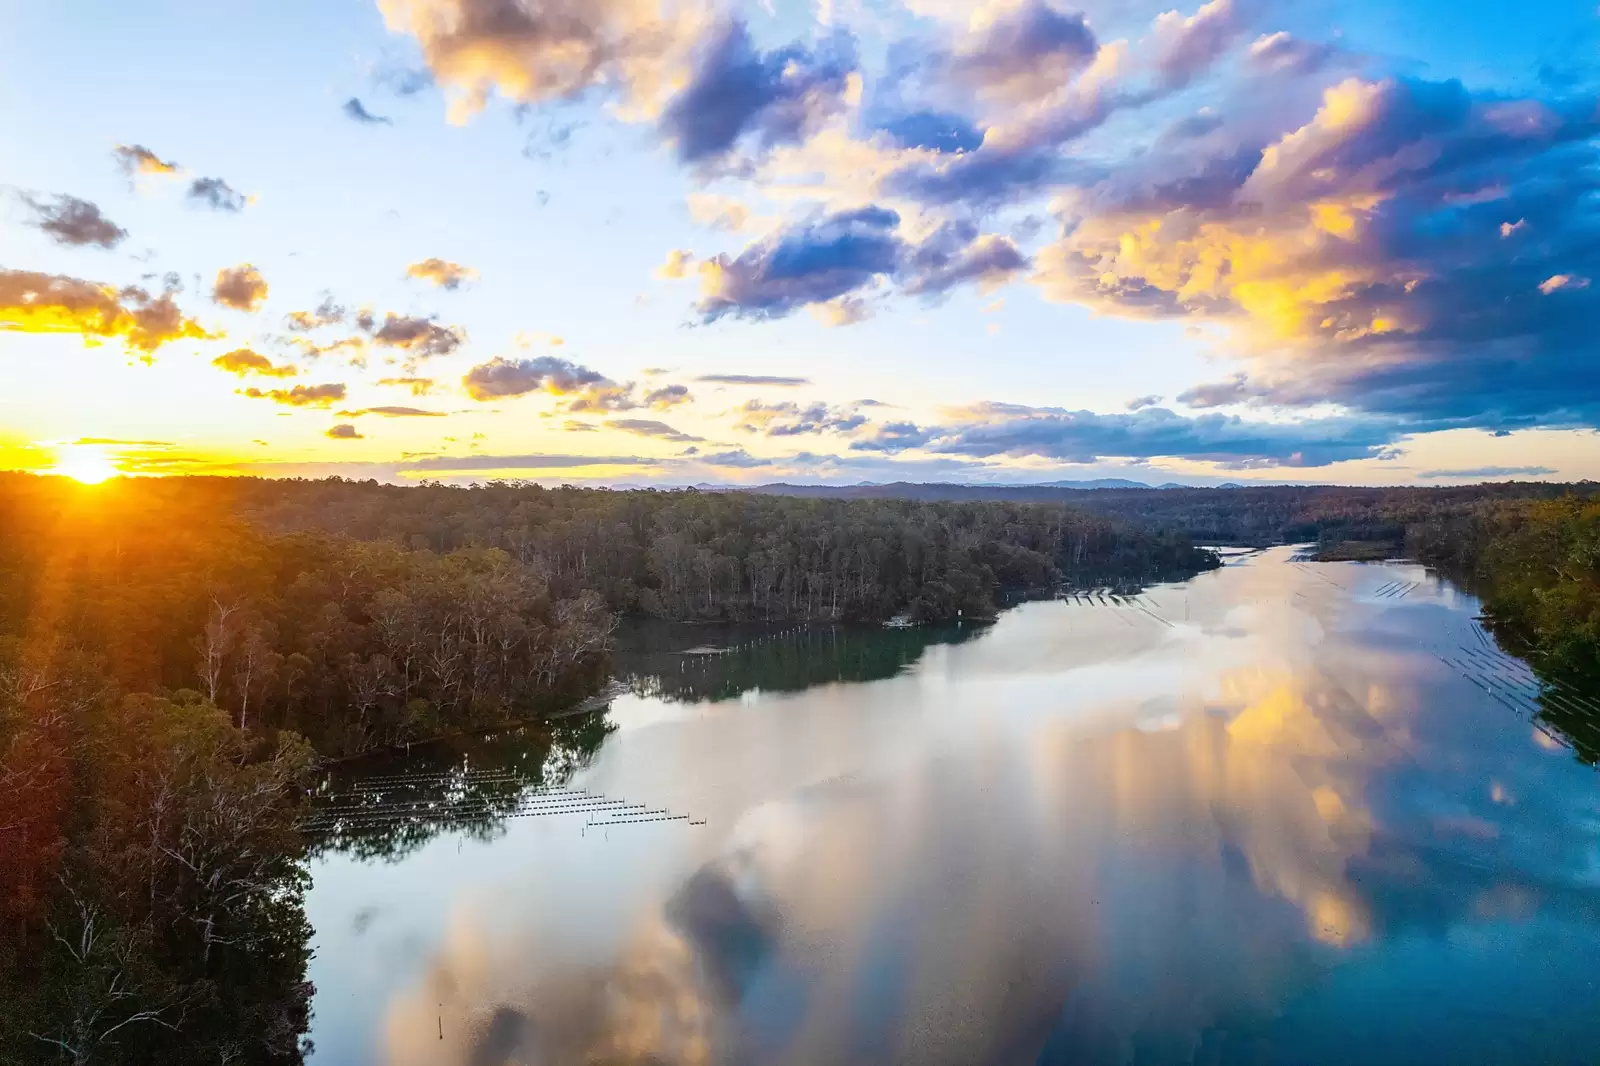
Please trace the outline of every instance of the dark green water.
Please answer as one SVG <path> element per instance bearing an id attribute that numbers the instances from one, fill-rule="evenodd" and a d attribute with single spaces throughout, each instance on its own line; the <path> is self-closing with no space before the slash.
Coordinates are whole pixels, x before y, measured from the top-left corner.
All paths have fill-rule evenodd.
<path id="1" fill-rule="evenodd" d="M 616 661 L 620 693 L 607 713 L 340 772 L 323 801 L 331 833 L 316 861 L 307 910 L 316 929 L 314 1062 L 405 1066 L 522 1063 L 1592 1063 L 1600 1060 L 1600 778 L 1569 746 L 1595 721 L 1588 694 L 1545 688 L 1476 625 L 1476 602 L 1414 567 L 1303 563 L 1277 549 L 1123 603 L 1025 603 L 990 626 L 934 631 L 639 629 L 626 633 Z"/>

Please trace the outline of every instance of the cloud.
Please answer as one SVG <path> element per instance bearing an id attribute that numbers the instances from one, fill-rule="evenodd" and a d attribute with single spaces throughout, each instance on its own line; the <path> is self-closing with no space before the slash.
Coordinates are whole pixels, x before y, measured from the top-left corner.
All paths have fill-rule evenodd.
<path id="1" fill-rule="evenodd" d="M 1248 61 L 1258 69 L 1269 72 L 1302 75 L 1312 73 L 1319 69 L 1333 57 L 1335 50 L 1332 46 L 1297 38 L 1286 32 L 1280 31 L 1259 36 L 1248 48 Z"/>
<path id="2" fill-rule="evenodd" d="M 1154 394 L 1133 398 L 1127 402 L 1126 407 L 1127 411 L 1137 411 L 1148 407 L 1152 407 L 1160 404 L 1162 400 L 1162 396 Z"/>
<path id="3" fill-rule="evenodd" d="M 900 220 L 897 213 L 880 208 L 863 208 L 796 225 L 768 240 L 751 245 L 735 257 L 719 256 L 705 261 L 700 268 L 702 295 L 698 311 L 707 322 L 729 315 L 753 318 L 777 318 L 807 304 L 824 302 L 873 284 L 876 278 L 898 271 L 905 247 L 895 232 Z"/>
<path id="4" fill-rule="evenodd" d="M 1561 290 L 1586 289 L 1590 283 L 1588 278 L 1574 276 L 1566 274 L 1556 274 L 1548 278 L 1538 286 L 1540 292 L 1546 296 Z"/>
<path id="5" fill-rule="evenodd" d="M 194 179 L 189 186 L 187 192 L 188 199 L 208 207 L 213 210 L 234 213 L 242 211 L 249 201 L 247 197 L 237 191 L 221 178 L 206 177 Z"/>
<path id="6" fill-rule="evenodd" d="M 1090 463 L 1102 458 L 1181 458 L 1218 463 L 1231 468 L 1318 467 L 1349 460 L 1378 457 L 1410 431 L 1406 425 L 1389 418 L 1329 417 L 1281 423 L 1254 421 L 1218 414 L 1187 417 L 1155 406 L 1128 413 L 1104 414 L 1059 408 L 983 403 L 961 412 L 961 418 L 945 425 L 921 427 L 909 422 L 880 427 L 875 435 L 851 443 L 854 450 L 892 452 L 915 448 L 939 454 L 973 457 L 1039 457 L 1073 463 Z"/>
<path id="7" fill-rule="evenodd" d="M 23 200 L 35 213 L 34 226 L 48 235 L 59 244 L 70 246 L 95 246 L 106 249 L 113 248 L 126 238 L 127 231 L 106 218 L 96 204 L 68 195 L 56 196 L 53 203 L 45 203 L 24 195 Z"/>
<path id="8" fill-rule="evenodd" d="M 651 123 L 682 162 L 711 167 L 741 146 L 761 153 L 775 146 L 800 142 L 827 120 L 847 110 L 859 89 L 853 39 L 838 30 L 808 44 L 797 43 L 765 52 L 755 46 L 745 22 L 705 0 L 660 4 L 638 0 L 540 0 L 536 3 L 513 3 L 506 0 L 379 0 L 388 29 L 415 37 L 434 79 L 448 95 L 451 121 L 463 122 L 479 112 L 494 93 L 523 106 L 599 95 L 611 100 L 613 113 L 627 121 Z"/>
<path id="9" fill-rule="evenodd" d="M 365 439 L 353 424 L 341 423 L 333 426 L 324 434 L 331 439 L 342 440 Z"/>
<path id="10" fill-rule="evenodd" d="M 820 402 L 802 405 L 789 401 L 773 403 L 751 400 L 736 409 L 735 428 L 772 437 L 781 437 L 820 434 L 827 432 L 845 433 L 853 431 L 866 423 L 867 418 L 848 407 L 832 407 Z"/>
<path id="11" fill-rule="evenodd" d="M 420 262 L 412 264 L 407 268 L 407 278 L 429 281 L 441 288 L 453 291 L 459 288 L 463 283 L 475 280 L 478 276 L 477 271 L 459 264 L 437 258 L 429 258 Z"/>
<path id="12" fill-rule="evenodd" d="M 392 120 L 387 117 L 376 115 L 368 111 L 358 97 L 351 97 L 342 105 L 341 110 L 348 118 L 361 124 L 374 125 L 392 125 Z"/>
<path id="13" fill-rule="evenodd" d="M 1556 469 L 1539 466 L 1528 466 L 1508 467 L 1487 466 L 1478 468 L 1458 469 L 1440 469 L 1424 471 L 1416 475 L 1421 479 L 1489 479 L 1508 478 L 1521 476 L 1532 477 L 1546 476 L 1557 473 Z"/>
<path id="14" fill-rule="evenodd" d="M 694 436 L 680 432 L 664 422 L 646 419 L 612 419 L 605 422 L 606 427 L 628 433 L 683 443 L 703 442 L 705 438 Z"/>
<path id="15" fill-rule="evenodd" d="M 677 405 L 692 402 L 693 398 L 686 386 L 679 384 L 675 384 L 648 391 L 644 395 L 642 401 L 644 406 L 654 409 L 667 409 Z"/>
<path id="16" fill-rule="evenodd" d="M 409 389 L 414 396 L 425 396 L 431 392 L 436 383 L 433 378 L 414 376 L 381 378 L 375 383 L 381 386 L 399 387 Z"/>
<path id="17" fill-rule="evenodd" d="M 543 389 L 557 395 L 570 394 L 591 385 L 608 381 L 601 373 L 552 356 L 542 356 L 531 359 L 513 361 L 498 357 L 474 367 L 464 376 L 462 383 L 471 397 L 481 401 L 522 395 Z"/>
<path id="18" fill-rule="evenodd" d="M 599 466 L 654 466 L 660 460 L 635 456 L 586 456 L 559 454 L 526 454 L 522 455 L 481 455 L 423 458 L 407 465 L 407 469 L 426 472 L 464 472 L 510 470 L 560 470 Z"/>
<path id="19" fill-rule="evenodd" d="M 290 330 L 296 332 L 309 332 L 316 329 L 342 322 L 346 314 L 345 308 L 339 305 L 330 296 L 324 298 L 314 311 L 291 311 L 286 317 L 285 325 Z"/>
<path id="20" fill-rule="evenodd" d="M 323 357 L 343 354 L 347 355 L 349 364 L 353 366 L 365 367 L 368 340 L 364 337 L 357 335 L 340 338 L 324 344 L 319 344 L 306 337 L 293 338 L 292 342 L 299 352 L 302 358 L 315 360 Z"/>
<path id="21" fill-rule="evenodd" d="M 291 365 L 276 365 L 267 357 L 247 348 L 240 348 L 221 355 L 212 360 L 211 365 L 225 372 L 240 376 L 255 375 L 270 377 L 297 377 L 298 369 Z"/>
<path id="22" fill-rule="evenodd" d="M 121 171 L 130 178 L 140 175 L 155 175 L 166 176 L 175 175 L 180 169 L 177 164 L 160 159 L 154 152 L 141 145 L 118 145 L 113 151 L 113 157 Z"/>
<path id="23" fill-rule="evenodd" d="M 411 97 L 435 85 L 432 75 L 428 70 L 395 63 L 391 61 L 383 64 L 373 75 L 373 83 L 398 96 Z"/>
<path id="24" fill-rule="evenodd" d="M 1226 324 L 1248 368 L 1231 388 L 1240 398 L 1290 407 L 1334 403 L 1368 413 L 1482 426 L 1594 424 L 1600 417 L 1600 338 L 1590 326 L 1600 314 L 1600 291 L 1576 284 L 1600 270 L 1600 182 L 1595 179 L 1600 110 L 1594 97 L 1550 99 L 1472 93 L 1458 82 L 1350 77 L 1325 89 L 1313 117 L 1265 139 L 1253 162 L 1239 169 L 1237 143 L 1195 163 L 1219 164 L 1224 181 L 1202 185 L 1168 183 L 1159 193 L 1106 182 L 1074 198 L 1062 237 L 1039 253 L 1037 279 L 1049 297 L 1135 317 L 1192 316 Z M 1524 241 L 1509 255 L 1500 228 L 1508 218 L 1523 221 L 1539 239 Z"/>
<path id="25" fill-rule="evenodd" d="M 675 249 L 668 252 L 667 257 L 663 264 L 653 272 L 656 277 L 665 280 L 678 280 L 687 276 L 690 268 L 695 259 L 694 255 L 687 250 Z"/>
<path id="26" fill-rule="evenodd" d="M 212 336 L 195 321 L 183 315 L 169 291 L 155 297 L 140 287 L 117 288 L 66 276 L 0 268 L 0 330 L 36 333 L 75 333 L 87 344 L 119 338 L 131 349 L 148 356 L 164 344 L 181 339 L 205 339 Z"/>
<path id="27" fill-rule="evenodd" d="M 696 222 L 723 231 L 736 232 L 744 229 L 751 221 L 750 211 L 743 203 L 730 197 L 703 193 L 692 193 L 686 198 L 690 217 Z"/>
<path id="28" fill-rule="evenodd" d="M 563 409 L 569 413 L 596 413 L 628 411 L 642 406 L 633 397 L 631 384 L 623 385 L 607 382 L 587 387 L 567 399 Z"/>
<path id="29" fill-rule="evenodd" d="M 347 390 L 343 382 L 315 385 L 296 385 L 289 389 L 263 390 L 253 387 L 242 390 L 242 395 L 256 399 L 269 399 L 278 404 L 294 407 L 327 407 L 345 399 Z"/>
<path id="30" fill-rule="evenodd" d="M 339 417 L 358 417 L 370 414 L 388 418 L 421 417 L 431 418 L 440 417 L 446 417 L 446 412 L 434 411 L 406 406 L 375 406 L 356 410 L 343 410 L 338 412 Z"/>
<path id="31" fill-rule="evenodd" d="M 871 435 L 855 441 L 851 445 L 851 450 L 891 453 L 923 447 L 934 437 L 936 431 L 923 429 L 908 420 L 877 425 Z"/>
<path id="32" fill-rule="evenodd" d="M 982 145 L 983 134 L 968 118 L 954 113 L 931 110 L 918 110 L 882 120 L 875 127 L 889 136 L 896 146 L 906 149 L 924 149 L 942 153 L 959 153 L 975 151 Z"/>
<path id="33" fill-rule="evenodd" d="M 988 212 L 1051 188 L 1080 186 L 1106 173 L 1105 164 L 1092 164 L 1066 147 L 1098 129 L 1119 111 L 1151 103 L 1170 91 L 1128 88 L 1126 48 L 1124 41 L 1101 46 L 1090 63 L 1068 82 L 1026 107 L 1007 106 L 985 128 L 980 145 L 966 152 L 909 152 L 883 161 L 884 170 L 871 191 L 882 196 L 903 197 L 937 209 Z"/>
<path id="34" fill-rule="evenodd" d="M 974 282 L 986 289 L 1006 282 L 1031 265 L 1009 237 L 980 234 L 974 224 L 967 222 L 946 222 L 910 253 L 907 265 L 910 278 L 902 290 L 911 295 L 944 293 L 959 285 Z"/>
<path id="35" fill-rule="evenodd" d="M 1600 421 L 1600 288 L 1578 286 L 1600 270 L 1600 106 L 1583 85 L 1476 92 L 1459 83 L 1379 74 L 1390 60 L 1257 27 L 1258 0 L 1214 0 L 1159 15 L 1143 38 L 1101 41 L 1067 0 L 960 3 L 962 18 L 916 28 L 917 40 L 889 51 L 886 74 L 861 82 L 852 45 L 831 36 L 770 50 L 710 4 L 588 0 L 382 0 L 388 26 L 413 37 L 462 118 L 496 92 L 525 105 L 600 95 L 624 121 L 652 123 L 701 178 L 714 173 L 773 203 L 817 206 L 733 253 L 669 260 L 666 275 L 699 277 L 698 320 L 772 320 L 806 308 L 828 323 L 854 322 L 898 294 L 933 299 L 961 284 L 991 285 L 1028 271 L 1049 298 L 1134 318 L 1191 318 L 1216 324 L 1220 347 L 1241 360 L 1241 382 L 1189 390 L 1186 403 L 1215 405 L 1230 388 L 1237 402 L 1292 407 L 1330 404 L 1407 424 L 1590 425 Z M 1050 196 L 1059 235 L 1038 250 L 1010 212 Z M 747 209 L 719 188 L 694 217 L 728 229 L 751 229 Z M 1183 97 L 1202 83 L 1217 94 L 1200 113 Z M 1127 20 L 1089 4 L 1098 28 Z"/>
<path id="36" fill-rule="evenodd" d="M 845 295 L 823 303 L 812 304 L 809 309 L 814 316 L 825 325 L 831 327 L 839 327 L 856 324 L 870 317 L 870 310 L 866 301 L 854 295 Z"/>
<path id="37" fill-rule="evenodd" d="M 414 357 L 423 358 L 450 355 L 466 340 L 465 333 L 457 327 L 440 326 L 430 317 L 401 316 L 388 312 L 379 326 L 370 315 L 362 314 L 360 323 L 368 332 L 376 344 L 405 351 Z"/>
<path id="38" fill-rule="evenodd" d="M 1176 398 L 1179 403 L 1199 409 L 1254 403 L 1265 400 L 1271 395 L 1268 391 L 1250 380 L 1247 374 L 1240 372 L 1220 382 L 1206 383 L 1192 387 L 1179 393 Z"/>
<path id="39" fill-rule="evenodd" d="M 946 222 L 916 245 L 899 236 L 900 215 L 880 207 L 867 207 L 804 221 L 747 247 L 735 257 L 723 255 L 704 261 L 699 268 L 702 297 L 697 309 L 706 323 L 729 315 L 754 319 L 779 318 L 802 306 L 821 307 L 825 320 L 837 325 L 861 320 L 866 310 L 858 295 L 885 280 L 898 281 L 907 295 L 937 296 L 962 283 L 975 282 L 988 286 L 1005 282 L 1029 264 L 1009 238 L 982 234 L 969 222 Z"/>
<path id="40" fill-rule="evenodd" d="M 642 405 L 633 398 L 631 385 L 619 385 L 598 372 L 553 356 L 541 356 L 523 360 L 508 360 L 498 357 L 472 368 L 462 380 L 463 387 L 473 399 L 481 401 L 518 396 L 539 391 L 563 398 L 563 409 L 570 413 L 629 411 Z"/>
<path id="41" fill-rule="evenodd" d="M 1182 87 L 1207 70 L 1244 29 L 1243 3 L 1235 0 L 1210 0 L 1186 18 L 1176 11 L 1169 11 L 1157 17 L 1153 28 L 1158 50 L 1156 62 L 1162 80 L 1170 87 Z"/>
<path id="42" fill-rule="evenodd" d="M 774 465 L 771 459 L 754 456 L 742 449 L 734 450 L 695 456 L 695 462 L 709 466 L 735 468 L 759 468 Z"/>
<path id="43" fill-rule="evenodd" d="M 1021 104 L 1037 101 L 1069 81 L 1092 62 L 1100 48 L 1082 13 L 1067 12 L 1044 0 L 1023 0 L 1013 4 L 990 4 L 978 10 L 945 66 L 945 73 L 959 83 L 969 85 L 982 94 Z"/>
<path id="44" fill-rule="evenodd" d="M 170 448 L 177 447 L 176 443 L 172 442 L 148 440 L 130 440 L 114 438 L 92 437 L 81 437 L 71 442 L 75 445 L 89 445 L 120 446 L 154 448 Z"/>
<path id="45" fill-rule="evenodd" d="M 254 312 L 268 296 L 269 286 L 258 270 L 250 263 L 218 271 L 213 288 L 213 298 L 218 304 L 246 312 Z"/>
<path id="46" fill-rule="evenodd" d="M 493 92 L 523 105 L 572 98 L 602 88 L 618 93 L 638 111 L 648 113 L 658 108 L 666 86 L 689 78 L 695 45 L 711 23 L 705 9 L 690 2 L 668 9 L 636 0 L 540 0 L 536 3 L 514 3 L 507 0 L 380 0 L 379 6 L 389 30 L 414 36 L 436 83 L 449 94 L 452 121 L 464 121 L 481 110 Z"/>
<path id="47" fill-rule="evenodd" d="M 802 377 L 732 374 L 712 374 L 699 376 L 695 380 L 702 383 L 743 386 L 798 387 L 807 386 L 812 383 L 810 379 Z"/>
<path id="48" fill-rule="evenodd" d="M 694 163 L 722 156 L 747 136 L 761 149 L 802 140 L 829 117 L 843 109 L 849 80 L 856 67 L 853 43 L 848 36 L 838 32 L 824 39 L 815 51 L 798 45 L 763 53 L 755 49 L 744 22 L 734 19 L 726 21 L 700 43 L 698 60 L 688 84 L 668 103 L 658 123 L 663 136 L 674 146 L 680 161 Z"/>

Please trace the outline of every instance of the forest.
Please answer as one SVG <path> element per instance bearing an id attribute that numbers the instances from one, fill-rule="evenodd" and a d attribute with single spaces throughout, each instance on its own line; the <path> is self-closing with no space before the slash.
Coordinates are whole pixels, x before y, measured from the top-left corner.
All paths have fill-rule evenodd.
<path id="1" fill-rule="evenodd" d="M 52 1063 L 296 1063 L 303 1055 L 310 1000 L 303 895 L 308 793 L 338 780 L 338 758 L 508 726 L 545 737 L 552 781 L 598 746 L 606 729 L 598 717 L 544 720 L 605 684 L 620 618 L 657 619 L 629 632 L 649 650 L 694 645 L 723 625 L 756 623 L 779 637 L 686 670 L 626 674 L 634 690 L 706 699 L 739 691 L 744 670 L 805 684 L 813 660 L 831 676 L 886 677 L 930 641 L 963 640 L 1012 597 L 1033 591 L 1185 578 L 1217 562 L 1194 542 L 1316 541 L 1325 557 L 1409 553 L 1479 591 L 1496 633 L 1548 676 L 1600 679 L 1600 503 L 1590 488 L 1115 490 L 1071 494 L 1075 503 L 825 498 L 731 492 L 598 490 L 510 484 L 394 487 L 371 482 L 151 479 L 82 486 L 60 479 L 0 474 L 0 923 L 0 1061 Z M 807 622 L 876 622 L 899 614 L 929 625 L 858 643 L 848 628 L 807 631 Z M 436 829 L 399 823 L 371 843 L 374 855 L 402 854 Z M 1595 722 L 1556 722 L 1589 760 L 1600 756 Z M 514 786 L 479 796 L 486 831 Z M 797 652 L 825 639 L 826 657 Z"/>
<path id="2" fill-rule="evenodd" d="M 1434 564 L 1482 596 L 1485 614 L 1503 643 L 1527 655 L 1541 673 L 1580 684 L 1587 690 L 1600 685 L 1600 498 L 1574 495 L 1553 500 L 1500 502 L 1464 517 L 1416 524 L 1408 530 L 1407 548 L 1415 557 Z M 1578 723 L 1577 734 L 1600 742 L 1600 723 Z M 1591 743 L 1590 752 L 1600 751 L 1600 743 Z"/>
<path id="3" fill-rule="evenodd" d="M 1181 532 L 1150 532 L 1139 525 L 1062 505 L 801 499 L 736 492 L 605 490 L 497 483 L 467 488 L 436 485 L 398 487 L 369 482 L 192 479 L 173 484 L 176 491 L 224 494 L 232 511 L 266 530 L 328 533 L 442 552 L 468 547 L 497 548 L 546 575 L 557 596 L 594 590 L 618 614 L 677 620 L 802 621 L 878 621 L 903 612 L 922 622 L 993 616 L 1003 591 L 1050 590 L 1064 581 L 1089 584 L 1152 580 L 1189 575 L 1214 563 Z"/>
<path id="4" fill-rule="evenodd" d="M 753 492 L 838 499 L 900 499 L 1063 504 L 1146 528 L 1179 530 L 1197 544 L 1257 546 L 1311 541 L 1331 551 L 1341 544 L 1386 545 L 1395 553 L 1402 551 L 1408 528 L 1425 522 L 1465 518 L 1503 503 L 1524 500 L 1550 500 L 1572 495 L 1587 497 L 1600 491 L 1600 483 L 1501 482 L 1447 487 L 1368 487 L 1297 485 L 1233 486 L 1210 488 L 1067 488 L 1045 485 L 986 486 L 906 483 L 841 487 L 823 486 L 765 485 Z"/>
<path id="5" fill-rule="evenodd" d="M 1216 562 L 1180 533 L 1152 533 L 1063 506 L 798 500 L 731 493 L 605 491 L 513 485 L 388 487 L 373 483 L 127 478 L 89 487 L 59 478 L 0 473 L 0 924 L 0 1060 L 8 1063 L 292 1063 L 302 1059 L 311 998 L 304 908 L 307 796 L 329 759 L 379 751 L 423 739 L 516 725 L 548 733 L 552 750 L 583 757 L 605 732 L 541 718 L 603 686 L 618 617 L 769 622 L 988 619 L 1008 595 L 1070 583 L 1111 584 L 1187 576 Z M 398 826 L 382 847 L 399 851 L 422 838 Z"/>
<path id="6" fill-rule="evenodd" d="M 79 487 L 57 479 L 14 477 L 0 480 L 0 636 L 35 644 L 45 639 L 92 659 L 101 677 L 119 692 L 199 699 L 223 711 L 240 730 L 270 736 L 284 729 L 306 737 L 323 756 L 348 755 L 449 731 L 495 725 L 582 697 L 603 682 L 614 619 L 596 592 L 553 593 L 539 568 L 488 547 L 438 553 L 315 533 L 283 534 L 262 531 L 207 494 L 148 480 Z"/>

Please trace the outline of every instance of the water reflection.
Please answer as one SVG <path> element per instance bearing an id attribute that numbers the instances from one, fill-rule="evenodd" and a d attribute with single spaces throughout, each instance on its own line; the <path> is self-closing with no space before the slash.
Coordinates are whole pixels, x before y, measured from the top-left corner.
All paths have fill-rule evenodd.
<path id="1" fill-rule="evenodd" d="M 1305 564 L 1274 550 L 1183 585 L 1154 589 L 1128 608 L 1029 603 L 972 641 L 930 646 L 912 668 L 875 683 L 759 693 L 687 714 L 656 714 L 662 697 L 639 685 L 613 712 L 625 723 L 573 783 L 708 812 L 705 828 L 647 827 L 602 838 L 553 822 L 518 824 L 492 845 L 437 841 L 397 868 L 339 861 L 319 871 L 310 903 L 328 978 L 364 955 L 400 960 L 379 994 L 357 1001 L 318 998 L 317 1042 L 339 1060 L 411 1066 L 513 1062 L 788 1063 L 1589 1062 L 1600 1038 L 1600 786 L 1593 771 L 1535 727 L 1548 705 L 1523 713 L 1459 664 L 1478 636 L 1475 603 L 1414 567 Z M 346 933 L 349 913 L 403 875 L 430 897 L 360 943 Z"/>
<path id="2" fill-rule="evenodd" d="M 528 807 L 528 796 L 563 786 L 588 763 L 614 727 L 600 711 L 488 735 L 459 736 L 333 765 L 324 774 L 314 790 L 312 815 L 306 824 L 312 855 L 335 853 L 361 859 L 399 860 L 447 830 L 478 842 L 492 841 L 504 832 L 505 819 Z"/>
<path id="3" fill-rule="evenodd" d="M 919 659 L 929 646 L 962 643 L 983 632 L 984 626 L 973 624 L 903 628 L 823 626 L 808 625 L 774 628 L 658 623 L 639 623 L 624 627 L 618 635 L 612 669 L 636 694 L 683 702 L 726 700 L 750 691 L 795 692 L 830 682 L 865 682 L 890 678 Z"/>

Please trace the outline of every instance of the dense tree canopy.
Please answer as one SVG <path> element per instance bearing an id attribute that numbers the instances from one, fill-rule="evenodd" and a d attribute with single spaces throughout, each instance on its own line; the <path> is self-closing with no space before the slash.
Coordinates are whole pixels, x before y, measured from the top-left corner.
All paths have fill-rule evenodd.
<path id="1" fill-rule="evenodd" d="M 1536 664 L 1557 674 L 1581 679 L 1590 684 L 1600 681 L 1600 499 L 1569 497 L 1556 500 L 1501 503 L 1459 520 L 1420 523 L 1408 530 L 1411 549 L 1421 558 L 1433 562 L 1473 586 L 1484 597 L 1485 611 L 1502 636 L 1534 656 Z"/>
<path id="2" fill-rule="evenodd" d="M 557 596 L 597 591 L 614 611 L 671 619 L 780 620 L 878 620 L 903 611 L 928 621 L 993 615 L 1001 590 L 1048 589 L 1063 581 L 1107 584 L 1187 575 L 1211 563 L 1182 533 L 1157 533 L 1060 504 L 970 503 L 805 499 L 735 492 L 617 491 L 497 483 L 469 488 L 440 486 L 398 487 L 368 482 L 187 479 L 166 491 L 221 495 L 232 511 L 271 531 L 313 530 L 443 552 L 469 547 L 496 547 L 545 574 Z"/>
<path id="3" fill-rule="evenodd" d="M 473 489 L 208 479 L 126 480 L 86 487 L 60 479 L 0 474 L 0 924 L 0 1061 L 54 1063 L 290 1063 L 300 1058 L 309 1009 L 302 807 L 316 755 L 341 756 L 530 720 L 596 691 L 606 679 L 614 622 L 621 612 L 676 620 L 868 621 L 903 612 L 921 620 L 990 617 L 1008 591 L 1181 577 L 1215 561 L 1178 534 L 1154 535 L 1061 506 L 792 500 L 739 494 L 618 492 L 494 485 Z M 545 725 L 553 751 L 583 759 L 605 734 L 590 721 Z M 413 846 L 432 830 L 397 823 L 374 845 L 380 855 Z M 516 790 L 477 803 L 486 821 Z M 528 780 L 560 779 L 560 760 Z"/>
<path id="4" fill-rule="evenodd" d="M 1181 530 L 1199 544 L 1267 545 L 1286 542 L 1388 542 L 1398 550 L 1408 527 L 1416 523 L 1477 513 L 1502 501 L 1552 499 L 1568 495 L 1589 495 L 1600 489 L 1595 483 L 1500 482 L 1448 487 L 1362 487 L 1303 485 L 1233 486 L 1214 488 L 1122 488 L 1078 489 L 1046 485 L 995 486 L 895 484 L 845 487 L 769 485 L 754 491 L 806 497 L 1063 504 L 1145 527 Z"/>

